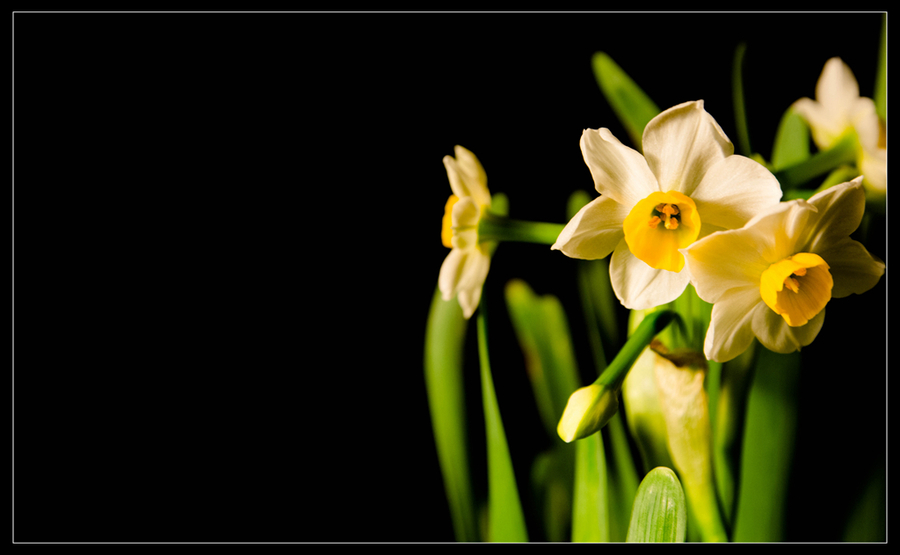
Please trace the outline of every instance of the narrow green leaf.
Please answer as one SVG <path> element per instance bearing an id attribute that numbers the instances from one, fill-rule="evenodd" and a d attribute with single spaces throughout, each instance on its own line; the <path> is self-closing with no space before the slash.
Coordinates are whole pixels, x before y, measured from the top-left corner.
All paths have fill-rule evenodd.
<path id="1" fill-rule="evenodd" d="M 575 447 L 560 442 L 552 448 L 537 455 L 532 467 L 531 480 L 535 498 L 535 505 L 539 507 L 543 521 L 545 540 L 551 542 L 565 542 L 570 538 Z"/>
<path id="2" fill-rule="evenodd" d="M 577 365 L 566 315 L 558 298 L 552 295 L 538 296 L 525 281 L 515 279 L 507 284 L 505 292 L 509 315 L 524 355 L 527 369 L 536 398 L 540 414 L 550 436 L 555 438 L 557 424 L 571 392 L 578 388 L 580 383 Z"/>
<path id="3" fill-rule="evenodd" d="M 642 480 L 635 498 L 627 538 L 627 542 L 684 542 L 687 528 L 687 512 L 685 495 L 680 482 L 674 471 L 665 467 L 656 467 Z"/>
<path id="4" fill-rule="evenodd" d="M 757 343 L 754 341 L 750 348 L 736 358 L 723 364 L 714 365 L 710 360 L 710 382 L 712 382 L 714 374 L 718 374 L 718 386 L 715 386 L 718 393 L 715 399 L 710 393 L 710 410 L 713 427 L 714 465 L 717 492 L 726 525 L 730 528 L 732 524 L 735 505 L 736 478 L 739 471 L 741 433 L 744 427 L 744 418 L 749 381 L 754 363 Z M 710 383 L 711 391 L 714 386 Z"/>
<path id="5" fill-rule="evenodd" d="M 606 463 L 601 433 L 596 433 L 576 443 L 575 478 L 572 515 L 572 542 L 606 542 L 610 541 L 609 530 L 609 513 Z"/>
<path id="6" fill-rule="evenodd" d="M 491 373 L 488 348 L 486 303 L 483 295 L 480 304 L 477 323 L 483 404 L 485 419 L 487 443 L 488 477 L 488 542 L 527 542 L 528 538 L 513 466 L 504 429 Z"/>
<path id="7" fill-rule="evenodd" d="M 574 462 L 574 447 L 567 445 L 559 439 L 555 429 L 570 392 L 579 386 L 578 370 L 567 321 L 562 305 L 555 296 L 538 296 L 525 281 L 514 279 L 507 283 L 505 294 L 509 316 L 524 356 L 526 367 L 541 418 L 550 437 L 554 438 L 554 447 L 537 458 L 532 471 L 532 483 L 537 503 L 544 517 L 544 532 L 549 542 L 567 541 L 570 524 Z"/>
<path id="8" fill-rule="evenodd" d="M 774 173 L 784 192 L 804 184 L 845 164 L 852 164 L 856 162 L 858 139 L 852 131 L 844 134 L 840 140 L 828 150 L 819 151 L 802 161 L 774 171 Z"/>
<path id="9" fill-rule="evenodd" d="M 578 261 L 577 273 L 586 331 L 593 355 L 597 376 L 601 374 L 607 365 L 606 352 L 615 352 L 619 347 L 618 325 L 615 311 L 617 304 L 610 282 L 607 259 L 586 261 Z M 617 412 L 606 425 L 608 440 L 602 440 L 606 447 L 609 527 L 609 542 L 624 542 L 627 533 L 628 517 L 639 482 L 622 415 Z M 576 191 L 570 196 L 567 208 L 567 215 L 570 219 L 592 199 L 585 191 Z"/>
<path id="10" fill-rule="evenodd" d="M 782 117 L 774 140 L 772 156 L 772 171 L 778 171 L 803 162 L 810 157 L 810 134 L 808 124 L 793 108 L 789 108 Z"/>
<path id="11" fill-rule="evenodd" d="M 736 49 L 733 61 L 732 76 L 733 103 L 734 107 L 739 152 L 746 156 L 750 156 L 752 152 L 749 136 L 743 88 L 743 77 L 742 73 L 743 65 L 743 59 L 746 49 L 746 44 L 741 42 Z"/>
<path id="12" fill-rule="evenodd" d="M 800 353 L 780 355 L 759 347 L 758 357 L 750 387 L 747 409 L 742 451 L 741 468 L 733 538 L 734 542 L 783 542 L 787 490 L 794 445 L 797 419 L 796 399 L 800 373 Z"/>
<path id="13" fill-rule="evenodd" d="M 457 300 L 443 301 L 440 292 L 436 288 L 427 322 L 424 366 L 427 392 L 435 440 L 456 539 L 463 542 L 477 541 L 477 529 L 469 469 L 466 428 L 463 374 L 463 349 L 467 324 Z"/>
<path id="14" fill-rule="evenodd" d="M 596 52 L 592 59 L 592 64 L 595 78 L 603 93 L 614 112 L 627 131 L 633 143 L 639 151 L 642 150 L 642 133 L 647 123 L 661 112 L 650 98 L 605 52 Z"/>
<path id="15" fill-rule="evenodd" d="M 627 536 L 629 508 L 632 503 L 639 485 L 639 478 L 628 440 L 624 422 L 620 412 L 611 418 L 606 427 L 608 439 L 603 442 L 608 446 L 607 453 L 608 497 L 610 517 L 610 542 L 624 542 Z"/>
<path id="16" fill-rule="evenodd" d="M 863 491 L 853 507 L 843 537 L 844 542 L 887 542 L 886 528 L 887 524 L 886 475 L 884 466 L 880 465 L 871 474 Z"/>
<path id="17" fill-rule="evenodd" d="M 882 13 L 882 22 L 880 43 L 878 59 L 878 63 L 874 93 L 874 99 L 876 106 L 876 111 L 882 122 L 886 121 L 886 100 L 887 96 L 886 89 L 886 75 L 887 71 L 886 52 L 886 13 Z"/>

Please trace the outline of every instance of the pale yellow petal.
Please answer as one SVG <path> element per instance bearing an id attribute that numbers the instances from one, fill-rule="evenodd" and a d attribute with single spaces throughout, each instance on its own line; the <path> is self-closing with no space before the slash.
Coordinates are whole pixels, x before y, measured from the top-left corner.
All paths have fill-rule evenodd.
<path id="1" fill-rule="evenodd" d="M 758 286 L 747 286 L 732 289 L 722 296 L 720 301 L 713 305 L 710 324 L 705 338 L 704 351 L 706 357 L 717 362 L 726 362 L 742 354 L 750 345 L 754 336 L 752 324 L 756 312 L 771 311 L 761 300 Z"/>
<path id="2" fill-rule="evenodd" d="M 763 346 L 774 352 L 784 354 L 790 353 L 810 344 L 820 331 L 824 321 L 825 309 L 822 310 L 805 325 L 797 327 L 789 326 L 782 316 L 763 305 L 766 310 L 755 310 L 752 321 L 753 332 Z"/>
<path id="3" fill-rule="evenodd" d="M 758 244 L 753 233 L 746 230 L 731 230 L 717 233 L 697 241 L 682 251 L 695 288 L 699 297 L 709 303 L 717 303 L 726 292 L 735 288 L 754 287 L 758 288 L 760 276 L 770 265 L 759 253 Z"/>
<path id="4" fill-rule="evenodd" d="M 869 290 L 878 283 L 885 271 L 885 263 L 871 255 L 861 243 L 847 237 L 818 253 L 827 263 L 834 282 L 831 294 L 832 298 L 841 298 L 853 294 L 861 294 Z"/>
<path id="5" fill-rule="evenodd" d="M 811 212 L 803 232 L 798 235 L 796 252 L 819 252 L 847 237 L 858 228 L 865 210 L 865 193 L 862 186 L 862 176 L 849 182 L 833 186 L 811 197 L 808 202 L 817 209 Z"/>

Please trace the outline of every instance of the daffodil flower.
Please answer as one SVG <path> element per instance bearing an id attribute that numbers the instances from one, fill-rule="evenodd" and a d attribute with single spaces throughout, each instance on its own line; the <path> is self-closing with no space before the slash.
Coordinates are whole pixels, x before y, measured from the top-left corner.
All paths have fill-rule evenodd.
<path id="1" fill-rule="evenodd" d="M 793 107 L 809 124 L 814 142 L 821 151 L 833 147 L 844 134 L 851 130 L 856 133 L 859 143 L 857 164 L 867 186 L 874 190 L 882 192 L 886 189 L 886 156 L 885 133 L 876 111 L 875 103 L 871 98 L 860 97 L 858 83 L 850 68 L 837 56 L 827 61 L 817 82 L 815 92 L 816 100 L 801 98 L 794 103 Z"/>
<path id="2" fill-rule="evenodd" d="M 832 299 L 865 292 L 877 284 L 885 269 L 884 263 L 871 255 L 862 244 L 848 237 L 860 224 L 866 206 L 861 176 L 853 180 L 827 189 L 805 201 L 801 199 L 782 203 L 755 217 L 742 228 L 715 233 L 683 249 L 697 293 L 702 299 L 714 304 L 704 346 L 705 357 L 720 362 L 731 360 L 748 348 L 754 336 L 769 350 L 779 353 L 790 353 L 812 343 L 823 325 L 826 305 Z"/>
<path id="3" fill-rule="evenodd" d="M 448 301 L 456 296 L 466 319 L 471 317 L 479 303 L 484 282 L 490 266 L 490 254 L 488 244 L 479 241 L 478 225 L 481 219 L 491 205 L 491 198 L 487 185 L 487 177 L 478 159 L 468 150 L 460 146 L 455 146 L 455 158 L 445 155 L 443 162 L 447 172 L 452 192 L 445 206 L 441 236 L 444 246 L 452 249 L 441 266 L 438 283 L 444 300 Z"/>
<path id="4" fill-rule="evenodd" d="M 681 104 L 664 111 L 647 123 L 642 138 L 644 155 L 618 141 L 607 128 L 585 130 L 579 144 L 600 196 L 583 207 L 564 228 L 551 248 L 574 258 L 599 259 L 611 254 L 610 275 L 614 291 L 624 306 L 631 309 L 644 309 L 671 302 L 682 293 L 690 280 L 680 249 L 715 231 L 741 227 L 758 212 L 779 202 L 782 193 L 778 181 L 765 167 L 748 158 L 733 154 L 734 147 L 700 100 Z"/>

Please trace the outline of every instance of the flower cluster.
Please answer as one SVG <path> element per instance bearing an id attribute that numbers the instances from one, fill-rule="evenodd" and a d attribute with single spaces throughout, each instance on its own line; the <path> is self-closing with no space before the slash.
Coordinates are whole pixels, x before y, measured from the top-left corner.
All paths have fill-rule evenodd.
<path id="1" fill-rule="evenodd" d="M 828 60 L 815 88 L 815 100 L 801 97 L 786 110 L 770 163 L 746 146 L 742 156 L 700 100 L 685 102 L 660 112 L 603 52 L 594 56 L 595 75 L 639 149 L 621 143 L 608 128 L 582 130 L 580 148 L 598 196 L 572 195 L 565 225 L 508 219 L 505 195 L 490 196 L 485 170 L 473 153 L 460 146 L 443 160 L 453 194 L 445 204 L 441 240 L 449 250 L 437 280 L 443 302 L 455 300 L 463 311 L 435 299 L 429 321 L 426 366 L 435 431 L 459 537 L 468 542 L 476 525 L 466 470 L 459 348 L 465 323 L 478 310 L 494 247 L 501 241 L 537 242 L 574 259 L 610 261 L 578 265 L 579 289 L 599 377 L 582 387 L 560 303 L 507 288 L 507 307 L 526 357 L 528 373 L 547 431 L 566 443 L 576 442 L 572 515 L 561 514 L 558 500 L 551 506 L 562 522 L 573 517 L 571 541 L 607 541 L 620 514 L 632 514 L 625 541 L 685 541 L 685 519 L 700 541 L 745 541 L 735 518 L 736 499 L 757 496 L 757 522 L 769 527 L 771 511 L 758 500 L 778 498 L 752 485 L 735 489 L 738 451 L 753 444 L 751 432 L 764 429 L 766 448 L 748 457 L 747 468 L 769 467 L 770 442 L 788 452 L 794 430 L 778 415 L 790 414 L 790 386 L 801 364 L 797 352 L 819 336 L 830 300 L 867 292 L 879 283 L 887 267 L 863 244 L 875 218 L 884 218 L 887 182 L 884 93 L 864 98 L 850 69 L 839 57 Z M 483 308 L 478 315 L 479 352 L 491 485 L 497 485 L 487 521 L 497 523 L 486 535 L 493 541 L 528 541 L 492 381 Z M 553 449 L 536 465 L 535 482 L 559 494 L 572 479 L 567 452 Z M 631 450 L 624 438 L 620 409 L 648 473 L 630 506 L 626 485 Z M 610 360 L 603 342 L 617 336 L 616 301 L 630 311 L 627 338 Z M 619 483 L 608 491 L 596 454 L 609 450 L 627 454 L 610 457 Z M 751 411 L 747 393 L 759 383 L 771 398 Z M 596 433 L 609 424 L 612 446 L 605 447 Z M 758 377 L 768 373 L 786 378 L 776 383 Z"/>
<path id="2" fill-rule="evenodd" d="M 733 145 L 698 100 L 667 109 L 647 124 L 642 139 L 644 155 L 618 141 L 607 128 L 583 131 L 581 149 L 600 196 L 580 210 L 565 227 L 552 247 L 573 258 L 596 259 L 612 254 L 610 268 L 611 285 L 622 304 L 629 309 L 645 309 L 674 301 L 691 282 L 702 300 L 715 304 L 703 352 L 710 359 L 724 363 L 745 351 L 754 335 L 770 350 L 786 354 L 812 342 L 821 327 L 827 302 L 833 297 L 865 292 L 878 282 L 885 265 L 848 237 L 860 224 L 865 203 L 861 177 L 819 193 L 808 201 L 779 202 L 782 192 L 776 177 L 762 164 L 734 153 Z M 843 130 L 834 124 L 828 141 Z"/>

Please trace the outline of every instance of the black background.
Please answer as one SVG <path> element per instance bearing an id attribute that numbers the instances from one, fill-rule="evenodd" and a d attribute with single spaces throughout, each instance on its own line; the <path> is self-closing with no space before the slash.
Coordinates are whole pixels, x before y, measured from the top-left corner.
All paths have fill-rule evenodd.
<path id="1" fill-rule="evenodd" d="M 435 542 L 454 540 L 432 437 L 422 367 L 425 320 L 445 250 L 439 242 L 440 221 L 450 189 L 441 159 L 459 143 L 476 153 L 487 171 L 491 192 L 507 193 L 513 218 L 564 223 L 567 198 L 575 189 L 594 190 L 578 145 L 582 129 L 604 127 L 629 142 L 592 77 L 592 53 L 606 50 L 662 109 L 698 98 L 736 142 L 730 82 L 734 49 L 746 41 L 744 76 L 753 149 L 768 157 L 780 116 L 795 99 L 812 95 L 826 59 L 840 55 L 856 73 L 863 97 L 873 94 L 881 14 L 735 13 L 17 13 L 13 14 L 13 458 L 14 541 Z M 883 465 L 886 439 L 886 276 L 873 292 L 832 302 L 824 331 L 805 352 L 797 461 L 807 472 L 792 478 L 797 504 L 825 514 L 813 525 L 791 512 L 789 540 L 838 541 L 842 520 L 871 470 Z M 574 263 L 538 245 L 505 244 L 497 251 L 484 292 L 492 312 L 496 388 L 518 474 L 526 477 L 532 457 L 547 445 L 502 303 L 502 287 L 513 276 L 562 299 L 578 337 Z M 826 494 L 811 477 L 849 471 L 850 477 Z M 483 495 L 479 437 L 473 432 L 474 478 Z M 884 228 L 876 228 L 873 253 L 886 260 Z M 472 426 L 477 430 L 480 399 L 473 384 Z"/>

